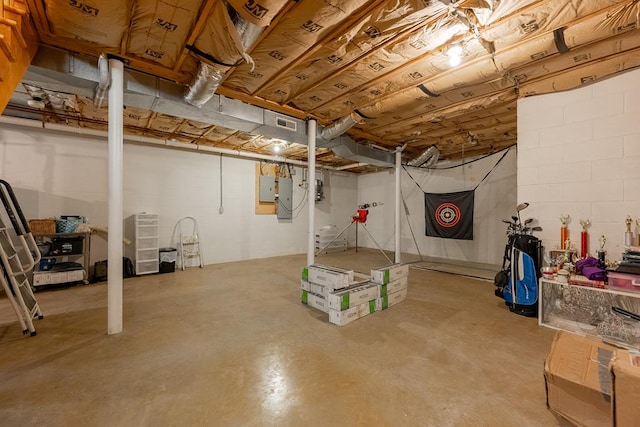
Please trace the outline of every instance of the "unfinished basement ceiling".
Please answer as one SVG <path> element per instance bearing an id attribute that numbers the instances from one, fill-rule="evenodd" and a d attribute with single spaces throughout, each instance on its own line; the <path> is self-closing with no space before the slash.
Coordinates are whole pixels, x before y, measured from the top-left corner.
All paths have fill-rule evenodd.
<path id="1" fill-rule="evenodd" d="M 61 49 L 97 65 L 99 55 L 106 53 L 125 60 L 126 68 L 179 86 L 185 95 L 181 102 L 193 108 L 206 108 L 213 95 L 242 102 L 298 119 L 316 118 L 322 128 L 338 122 L 356 122 L 345 134 L 359 145 L 393 150 L 406 143 L 406 159 L 413 159 L 435 144 L 443 160 L 490 153 L 517 144 L 516 100 L 520 97 L 567 90 L 640 66 L 639 0 L 631 0 L 268 0 L 113 0 L 109 1 L 27 0 L 28 9 L 43 46 Z M 214 121 L 127 105 L 125 116 L 125 132 L 203 145 L 269 154 L 277 141 L 263 133 L 223 126 Z M 43 82 L 26 78 L 3 114 L 35 117 L 72 126 L 106 129 L 106 101 L 97 109 L 92 94 L 71 89 L 52 90 Z M 318 151 L 319 166 L 348 167 L 355 161 L 341 157 L 328 146 Z M 306 146 L 294 143 L 279 154 L 298 160 L 306 160 Z M 459 65 L 451 65 L 448 50 L 456 45 L 461 52 Z M 20 99 L 37 99 L 43 91 L 44 108 L 29 106 Z M 360 165 L 350 168 L 355 172 L 368 172 L 381 167 Z"/>

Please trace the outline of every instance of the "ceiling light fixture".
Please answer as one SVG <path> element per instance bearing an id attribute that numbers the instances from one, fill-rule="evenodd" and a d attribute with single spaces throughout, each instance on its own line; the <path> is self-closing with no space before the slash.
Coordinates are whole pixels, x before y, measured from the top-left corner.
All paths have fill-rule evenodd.
<path id="1" fill-rule="evenodd" d="M 454 67 L 460 64 L 462 59 L 463 49 L 462 45 L 458 43 L 454 43 L 449 46 L 446 53 L 449 59 L 449 65 Z"/>
<path id="2" fill-rule="evenodd" d="M 277 139 L 272 139 L 273 144 L 272 148 L 273 152 L 278 153 L 279 153 L 287 148 L 289 144 L 289 142 Z"/>

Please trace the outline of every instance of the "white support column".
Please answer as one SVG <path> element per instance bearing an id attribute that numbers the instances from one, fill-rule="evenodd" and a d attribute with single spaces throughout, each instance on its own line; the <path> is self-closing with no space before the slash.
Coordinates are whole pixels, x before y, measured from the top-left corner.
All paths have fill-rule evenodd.
<path id="1" fill-rule="evenodd" d="M 395 263 L 401 263 L 401 254 L 400 250 L 401 234 L 400 220 L 401 218 L 400 214 L 401 210 L 401 179 L 400 181 L 401 173 L 401 163 L 402 149 L 398 148 L 395 154 L 395 225 Z"/>
<path id="2" fill-rule="evenodd" d="M 107 331 L 109 335 L 120 333 L 123 328 L 122 265 L 123 211 L 123 62 L 116 59 L 109 59 L 111 82 L 108 99 L 108 221 L 108 324 Z"/>
<path id="3" fill-rule="evenodd" d="M 316 141 L 317 123 L 315 119 L 310 119 L 307 123 L 308 147 L 308 184 L 309 188 L 308 195 L 308 242 L 307 265 L 314 265 L 315 251 L 315 190 L 316 180 L 315 176 L 316 148 Z"/>

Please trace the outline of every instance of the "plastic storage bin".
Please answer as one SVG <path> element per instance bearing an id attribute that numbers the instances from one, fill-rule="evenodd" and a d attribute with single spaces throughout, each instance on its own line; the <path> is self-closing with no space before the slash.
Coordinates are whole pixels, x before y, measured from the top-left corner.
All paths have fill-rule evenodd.
<path id="1" fill-rule="evenodd" d="M 640 292 L 640 275 L 627 274 L 623 273 L 618 273 L 609 271 L 607 275 L 608 279 L 608 286 L 613 289 L 616 289 L 634 292 Z"/>
<path id="2" fill-rule="evenodd" d="M 175 266 L 177 258 L 177 249 L 175 248 L 165 247 L 167 248 L 159 248 L 159 261 L 160 259 L 159 268 L 159 273 L 168 273 L 175 272 Z"/>

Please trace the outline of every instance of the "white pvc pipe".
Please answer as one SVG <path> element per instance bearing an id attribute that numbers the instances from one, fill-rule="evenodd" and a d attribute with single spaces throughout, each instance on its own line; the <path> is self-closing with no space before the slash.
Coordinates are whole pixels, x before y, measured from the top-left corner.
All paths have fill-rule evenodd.
<path id="1" fill-rule="evenodd" d="M 395 158 L 395 263 L 400 263 L 401 261 L 400 243 L 401 239 L 400 218 L 401 188 L 400 183 L 401 163 L 402 149 L 396 149 Z"/>
<path id="2" fill-rule="evenodd" d="M 111 79 L 108 101 L 108 229 L 108 283 L 107 287 L 108 297 L 108 335 L 121 333 L 123 327 L 122 265 L 123 209 L 123 82 L 123 63 L 116 59 L 110 59 L 109 64 Z"/>
<path id="3" fill-rule="evenodd" d="M 307 261 L 307 265 L 314 265 L 315 247 L 315 190 L 316 180 L 315 176 L 316 148 L 316 139 L 317 123 L 315 119 L 311 119 L 307 121 L 308 153 L 308 184 L 309 188 L 308 197 L 308 240 Z"/>

